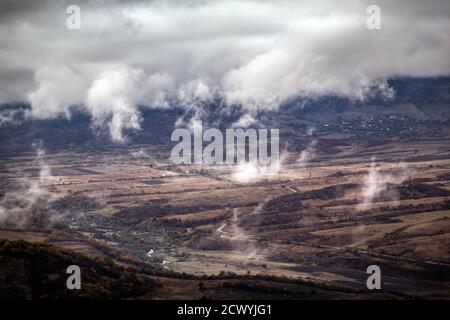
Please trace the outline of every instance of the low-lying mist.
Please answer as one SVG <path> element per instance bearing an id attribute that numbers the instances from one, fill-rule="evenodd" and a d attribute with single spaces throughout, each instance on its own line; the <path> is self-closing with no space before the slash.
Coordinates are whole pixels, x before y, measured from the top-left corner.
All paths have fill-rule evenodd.
<path id="1" fill-rule="evenodd" d="M 358 210 L 370 209 L 373 202 L 383 191 L 387 190 L 389 184 L 400 184 L 410 177 L 413 172 L 407 165 L 406 163 L 402 162 L 395 164 L 390 167 L 390 173 L 382 172 L 381 168 L 377 165 L 376 158 L 373 157 L 368 173 L 365 178 L 361 191 L 362 196 L 362 200 L 357 207 Z M 390 192 L 389 194 L 391 202 L 399 199 L 395 192 Z"/>
<path id="2" fill-rule="evenodd" d="M 13 187 L 13 190 L 6 192 L 0 201 L 0 227 L 5 228 L 24 230 L 38 230 L 47 229 L 59 221 L 60 217 L 50 209 L 49 203 L 51 198 L 43 185 L 48 181 L 52 179 L 51 171 L 49 166 L 45 160 L 45 152 L 40 143 L 34 145 L 36 152 L 33 162 L 38 168 L 39 172 L 37 177 L 24 177 L 19 185 Z"/>

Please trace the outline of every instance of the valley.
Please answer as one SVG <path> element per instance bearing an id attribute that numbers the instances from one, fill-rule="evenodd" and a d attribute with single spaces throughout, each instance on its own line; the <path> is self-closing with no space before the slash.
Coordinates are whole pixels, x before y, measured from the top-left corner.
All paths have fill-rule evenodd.
<path id="1" fill-rule="evenodd" d="M 262 173 L 252 170 L 246 175 L 238 174 L 250 168 L 235 166 L 172 165 L 168 160 L 168 149 L 151 147 L 145 145 L 100 152 L 58 152 L 45 154 L 37 163 L 33 153 L 2 160 L 1 180 L 3 193 L 23 192 L 23 186 L 37 185 L 45 202 L 32 205 L 48 211 L 50 227 L 17 228 L 13 222 L 0 232 L 0 238 L 46 243 L 94 257 L 108 257 L 120 264 L 136 267 L 149 265 L 168 273 L 187 274 L 197 277 L 212 276 L 234 277 L 239 276 L 260 276 L 275 277 L 294 281 L 299 279 L 366 292 L 367 266 L 379 265 L 383 273 L 383 292 L 412 297 L 435 298 L 448 298 L 450 261 L 450 147 L 447 139 L 392 141 L 376 146 L 347 145 L 335 142 L 336 153 L 331 155 L 318 152 L 310 162 L 298 163 L 299 154 L 294 151 L 282 154 L 283 162 L 279 173 Z M 48 175 L 42 176 L 42 163 L 49 167 Z M 322 138 L 317 136 L 319 146 Z"/>

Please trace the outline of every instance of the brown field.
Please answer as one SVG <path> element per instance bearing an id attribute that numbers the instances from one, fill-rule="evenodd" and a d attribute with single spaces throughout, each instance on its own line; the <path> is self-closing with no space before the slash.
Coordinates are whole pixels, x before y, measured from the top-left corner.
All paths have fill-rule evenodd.
<path id="1" fill-rule="evenodd" d="M 91 255 L 110 255 L 110 250 L 119 250 L 134 260 L 159 265 L 165 269 L 197 275 L 218 274 L 222 271 L 240 274 L 262 274 L 307 279 L 365 290 L 366 268 L 372 264 L 380 265 L 383 275 L 383 291 L 415 296 L 450 298 L 450 145 L 448 140 L 390 142 L 380 146 L 337 146 L 335 155 L 320 154 L 304 167 L 292 161 L 285 162 L 279 174 L 261 175 L 244 182 L 234 179 L 234 167 L 170 166 L 164 156 L 142 159 L 134 158 L 129 154 L 109 152 L 88 155 L 78 152 L 47 154 L 45 160 L 51 170 L 51 176 L 39 177 L 40 167 L 33 161 L 33 155 L 3 159 L 0 177 L 4 185 L 37 183 L 49 200 L 52 211 L 62 215 L 63 227 L 56 241 L 54 235 L 39 230 L 27 231 L 1 230 L 0 237 L 7 239 L 46 242 Z M 376 157 L 376 174 L 383 189 L 368 201 L 364 197 L 364 190 L 373 157 Z M 150 249 L 155 251 L 147 257 Z"/>

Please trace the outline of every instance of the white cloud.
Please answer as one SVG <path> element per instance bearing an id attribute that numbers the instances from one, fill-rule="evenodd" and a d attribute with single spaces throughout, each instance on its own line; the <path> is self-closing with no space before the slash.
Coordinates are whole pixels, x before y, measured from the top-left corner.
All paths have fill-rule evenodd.
<path id="1" fill-rule="evenodd" d="M 102 126 L 106 124 L 108 126 L 112 140 L 118 142 L 126 142 L 126 137 L 123 130 L 140 130 L 140 116 L 138 110 L 138 105 L 146 104 L 156 107 L 164 107 L 167 105 L 165 89 L 171 83 L 171 79 L 167 76 L 162 74 L 155 74 L 147 76 L 142 70 L 122 67 L 105 71 L 95 80 L 88 91 L 85 105 L 92 115 L 96 126 Z"/>
<path id="2" fill-rule="evenodd" d="M 416 1 L 378 1 L 381 11 L 382 29 L 374 32 L 366 28 L 366 11 L 369 1 L 274 1 L 228 0 L 206 1 L 113 1 L 106 3 L 81 0 L 82 30 L 71 31 L 66 28 L 65 3 L 40 0 L 23 6 L 11 1 L 2 1 L 0 11 L 0 71 L 3 75 L 0 81 L 0 102 L 27 100 L 31 101 L 34 116 L 41 118 L 67 113 L 68 106 L 84 103 L 97 121 L 108 126 L 115 140 L 124 141 L 123 129 L 139 129 L 138 103 L 153 107 L 183 106 L 201 116 L 202 99 L 209 100 L 215 96 L 224 98 L 223 108 L 230 104 L 241 104 L 244 114 L 256 115 L 259 110 L 276 110 L 282 102 L 299 96 L 310 97 L 333 94 L 361 100 L 374 90 L 392 96 L 385 79 L 397 76 L 429 76 L 450 75 L 450 21 L 448 0 Z"/>
<path id="3" fill-rule="evenodd" d="M 57 116 L 62 114 L 69 115 L 69 106 L 82 103 L 84 94 L 87 88 L 82 76 L 74 71 L 74 70 L 64 66 L 45 66 L 37 70 L 35 74 L 35 87 L 28 97 L 28 99 L 32 106 L 32 115 L 37 118 L 45 118 Z"/>

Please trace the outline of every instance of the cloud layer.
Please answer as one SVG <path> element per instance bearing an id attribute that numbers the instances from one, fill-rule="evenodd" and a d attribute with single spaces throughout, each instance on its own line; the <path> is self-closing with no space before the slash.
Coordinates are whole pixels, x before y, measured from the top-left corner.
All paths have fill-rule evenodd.
<path id="1" fill-rule="evenodd" d="M 223 106 L 240 105 L 249 118 L 260 110 L 274 110 L 284 101 L 298 97 L 313 97 L 332 94 L 361 100 L 374 91 L 388 95 L 392 94 L 385 82 L 388 78 L 398 76 L 437 76 L 450 74 L 450 2 L 446 0 L 418 1 L 347 1 L 340 3 L 333 1 L 249 1 L 81 1 L 81 30 L 66 29 L 67 7 L 73 3 L 37 0 L 28 2 L 2 1 L 0 5 L 0 74 L 0 102 L 30 101 L 33 115 L 39 119 L 68 114 L 70 105 L 83 106 L 91 113 L 96 125 L 106 125 L 115 141 L 125 141 L 124 129 L 139 129 L 139 105 L 162 108 L 177 106 L 196 109 L 203 101 L 218 97 L 224 100 Z M 367 30 L 367 6 L 377 4 L 381 10 L 381 30 Z"/>

